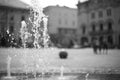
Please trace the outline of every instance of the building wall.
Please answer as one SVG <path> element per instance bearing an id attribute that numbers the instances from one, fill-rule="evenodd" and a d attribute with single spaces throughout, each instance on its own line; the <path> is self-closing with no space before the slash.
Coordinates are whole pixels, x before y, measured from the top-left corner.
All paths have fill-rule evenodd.
<path id="1" fill-rule="evenodd" d="M 95 0 L 89 0 L 89 1 L 82 3 L 79 2 L 77 6 L 78 6 L 78 32 L 79 38 L 81 43 L 83 43 L 81 39 L 84 37 L 85 37 L 89 40 L 86 42 L 91 43 L 92 41 L 92 37 L 97 37 L 95 38 L 100 39 L 101 35 L 103 38 L 103 39 L 107 39 L 107 41 L 109 41 L 108 37 L 111 36 L 113 40 L 113 44 L 116 45 L 119 43 L 118 37 L 119 35 L 120 28 L 118 22 L 120 17 L 119 13 L 120 15 L 120 6 L 118 2 L 117 1 L 117 0 L 113 2 L 112 1 L 114 0 L 111 0 L 111 2 L 108 0 L 102 0 L 104 1 L 100 3 L 96 2 L 100 0 L 93 1 Z M 108 30 L 108 24 L 110 21 L 112 28 L 112 30 Z M 83 33 L 83 26 L 85 26 L 85 33 Z M 101 30 L 100 26 L 103 26 L 103 30 Z M 93 26 L 95 27 L 95 31 L 93 31 Z M 107 12 L 109 12 L 110 15 L 108 15 L 107 16 Z"/>
<path id="2" fill-rule="evenodd" d="M 63 6 L 64 7 L 61 7 L 57 5 L 58 6 L 49 6 L 44 9 L 44 13 L 49 16 L 48 19 L 48 30 L 50 35 L 52 35 L 51 37 L 51 41 L 56 44 L 60 44 L 64 47 L 68 47 L 72 46 L 72 42 L 73 42 L 75 41 L 77 37 L 76 35 L 77 31 L 76 33 L 77 29 L 77 9 L 75 9 Z"/>
<path id="3" fill-rule="evenodd" d="M 115 14 L 114 15 L 114 20 L 115 18 L 114 22 L 115 20 L 116 29 L 115 27 L 116 35 L 116 40 L 117 44 L 120 44 L 120 7 L 116 7 L 118 8 L 115 8 L 114 13 L 117 13 Z"/>
<path id="4" fill-rule="evenodd" d="M 3 5 L 0 9 L 0 10 L 2 13 L 0 15 L 0 20 L 3 24 L 4 22 L 4 25 L 0 25 L 0 31 L 2 36 L 3 34 L 3 37 L 8 29 L 10 33 L 13 34 L 14 34 L 14 36 L 17 40 L 19 38 L 20 34 L 21 22 L 21 18 L 24 17 L 25 17 L 26 21 L 27 21 L 29 12 L 26 8 L 26 10 L 17 8 L 12 8 L 4 6 Z M 3 16 L 4 13 L 4 18 Z M 4 32 L 3 30 L 4 27 Z M 4 20 L 6 21 L 3 21 Z"/>
<path id="5" fill-rule="evenodd" d="M 77 27 L 77 10 L 76 9 L 72 9 L 67 7 L 53 6 L 49 6 L 44 9 L 45 14 L 49 16 L 48 25 L 49 33 L 53 33 L 54 34 L 60 32 L 58 31 L 60 28 L 67 29 L 76 29 Z"/>

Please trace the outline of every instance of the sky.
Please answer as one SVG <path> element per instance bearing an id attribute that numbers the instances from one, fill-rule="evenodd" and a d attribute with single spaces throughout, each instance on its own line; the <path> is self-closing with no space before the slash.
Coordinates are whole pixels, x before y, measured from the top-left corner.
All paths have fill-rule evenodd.
<path id="1" fill-rule="evenodd" d="M 65 6 L 73 8 L 77 8 L 76 5 L 78 2 L 78 0 L 38 0 L 41 6 L 42 7 L 51 6 L 49 5 L 54 5 Z M 20 0 L 26 3 L 31 4 L 31 0 Z M 83 2 L 87 0 L 79 0 L 82 2 Z"/>

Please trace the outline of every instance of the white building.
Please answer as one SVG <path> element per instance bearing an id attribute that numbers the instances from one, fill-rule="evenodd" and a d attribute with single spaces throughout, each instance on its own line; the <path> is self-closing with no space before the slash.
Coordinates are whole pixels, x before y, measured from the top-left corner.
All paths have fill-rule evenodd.
<path id="1" fill-rule="evenodd" d="M 76 35 L 77 23 L 77 9 L 71 8 L 64 6 L 63 7 L 56 5 L 58 6 L 49 6 L 45 8 L 44 7 L 44 12 L 47 16 L 48 14 L 48 30 L 50 35 L 57 35 L 58 40 L 59 39 L 63 39 L 62 40 L 66 38 L 72 39 L 71 40 L 76 38 L 75 35 Z"/>
<path id="2" fill-rule="evenodd" d="M 78 30 L 79 40 L 81 44 L 87 43 L 85 42 L 91 43 L 93 39 L 103 40 L 106 39 L 110 45 L 120 45 L 120 0 L 90 0 L 88 1 L 87 1 L 83 3 L 78 2 L 77 6 L 78 8 Z"/>

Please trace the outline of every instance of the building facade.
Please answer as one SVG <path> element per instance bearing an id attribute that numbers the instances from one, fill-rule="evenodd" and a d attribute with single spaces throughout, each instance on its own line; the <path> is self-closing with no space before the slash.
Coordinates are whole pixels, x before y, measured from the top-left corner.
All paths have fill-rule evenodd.
<path id="1" fill-rule="evenodd" d="M 12 1 L 6 0 L 0 0 L 0 36 L 5 36 L 5 35 L 8 30 L 10 34 L 13 34 L 16 39 L 19 39 L 20 35 L 21 21 L 22 17 L 23 18 L 26 20 L 27 20 L 29 12 L 29 10 L 28 5 L 18 0 L 10 0 Z"/>
<path id="2" fill-rule="evenodd" d="M 78 9 L 78 28 L 77 30 L 79 42 L 83 45 L 86 43 L 93 43 L 91 42 L 95 39 L 101 40 L 100 41 L 104 40 L 108 40 L 107 41 L 111 46 L 114 45 L 120 45 L 120 14 L 119 16 L 120 12 L 120 0 L 90 0 L 82 3 L 80 2 L 79 1 L 77 5 Z"/>
<path id="3" fill-rule="evenodd" d="M 56 37 L 59 39 L 66 38 L 75 39 L 76 37 L 75 38 L 77 26 L 77 9 L 71 8 L 64 6 L 63 7 L 56 5 L 58 6 L 49 6 L 45 8 L 44 7 L 44 12 L 47 16 L 48 14 L 48 30 L 50 35 L 57 35 Z M 59 37 L 61 38 L 58 38 Z"/>

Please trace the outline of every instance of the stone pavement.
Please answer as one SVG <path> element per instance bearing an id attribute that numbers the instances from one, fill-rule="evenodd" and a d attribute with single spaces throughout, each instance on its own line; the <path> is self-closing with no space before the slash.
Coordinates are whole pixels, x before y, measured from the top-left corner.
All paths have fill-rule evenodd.
<path id="1" fill-rule="evenodd" d="M 107 55 L 105 54 L 97 54 L 99 55 L 94 54 L 91 48 L 79 49 L 66 49 L 64 50 L 68 52 L 68 58 L 66 59 L 60 59 L 59 56 L 59 51 L 60 53 L 61 49 L 24 49 L 6 48 L 1 48 L 0 51 L 0 70 L 6 70 L 7 63 L 6 65 L 7 59 L 8 54 L 11 58 L 12 57 L 11 67 L 12 71 L 15 70 L 27 70 L 27 71 L 31 70 L 35 71 L 33 70 L 41 71 L 43 69 L 49 70 L 60 71 L 60 67 L 63 66 L 64 66 L 65 69 L 63 70 L 66 72 L 97 72 L 116 73 L 120 73 L 120 63 L 119 65 L 120 59 L 120 50 L 115 49 L 113 50 L 109 50 Z"/>

